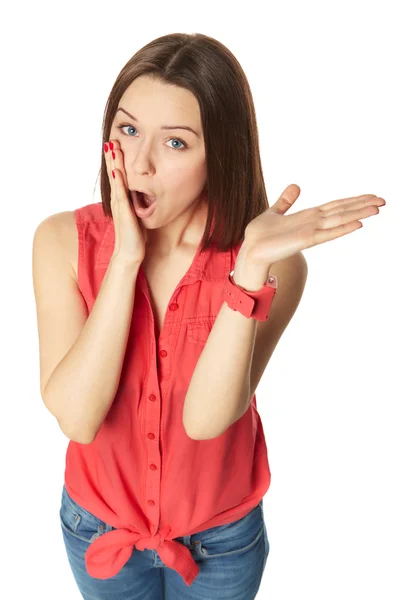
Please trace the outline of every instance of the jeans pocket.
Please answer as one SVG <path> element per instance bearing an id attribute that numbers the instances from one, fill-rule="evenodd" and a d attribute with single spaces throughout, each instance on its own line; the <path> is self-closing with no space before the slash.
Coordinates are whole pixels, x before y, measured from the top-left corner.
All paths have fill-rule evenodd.
<path id="1" fill-rule="evenodd" d="M 91 513 L 82 507 L 69 496 L 64 485 L 62 496 L 61 506 L 59 514 L 61 526 L 70 534 L 79 539 L 87 543 L 91 543 L 102 534 L 111 529 L 111 527 Z"/>
<path id="2" fill-rule="evenodd" d="M 263 514 L 260 503 L 246 515 L 240 519 L 232 523 L 215 527 L 192 535 L 192 543 L 198 547 L 199 554 L 206 558 L 210 558 L 242 554 L 252 549 L 259 541 L 261 537 L 264 544 L 264 526 Z"/>

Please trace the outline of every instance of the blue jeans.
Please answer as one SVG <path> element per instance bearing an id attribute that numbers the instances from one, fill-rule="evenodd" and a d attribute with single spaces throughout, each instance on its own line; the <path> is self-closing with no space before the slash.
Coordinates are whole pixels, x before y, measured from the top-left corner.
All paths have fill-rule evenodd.
<path id="1" fill-rule="evenodd" d="M 130 558 L 117 575 L 104 580 L 91 577 L 86 570 L 84 555 L 90 544 L 99 536 L 116 528 L 101 520 L 76 503 L 68 494 L 64 485 L 60 513 L 60 521 L 69 563 L 78 587 L 84 600 L 178 600 L 225 600 L 253 600 L 258 592 L 269 552 L 269 543 L 263 513 L 263 500 L 244 517 L 235 522 L 215 527 L 187 536 L 174 538 L 190 550 L 194 559 L 199 563 L 200 572 L 191 586 L 187 586 L 180 574 L 163 563 L 156 550 L 134 550 Z"/>

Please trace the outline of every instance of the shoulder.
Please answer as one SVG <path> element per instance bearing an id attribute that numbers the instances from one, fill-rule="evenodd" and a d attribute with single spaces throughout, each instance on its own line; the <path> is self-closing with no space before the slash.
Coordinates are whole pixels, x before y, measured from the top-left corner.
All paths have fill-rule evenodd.
<path id="1" fill-rule="evenodd" d="M 57 253 L 65 259 L 71 271 L 71 275 L 77 280 L 78 239 L 78 233 L 76 223 L 75 211 L 65 211 L 53 214 L 44 219 L 38 226 L 35 232 L 35 238 L 39 237 L 45 237 L 52 250 Z"/>

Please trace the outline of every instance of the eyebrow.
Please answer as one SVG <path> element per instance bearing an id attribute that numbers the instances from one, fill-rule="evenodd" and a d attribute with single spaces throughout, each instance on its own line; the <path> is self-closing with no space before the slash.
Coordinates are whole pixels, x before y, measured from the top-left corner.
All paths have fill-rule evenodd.
<path id="1" fill-rule="evenodd" d="M 182 125 L 164 125 L 159 128 L 163 130 L 177 129 L 181 129 L 189 131 L 193 133 L 198 137 L 200 137 L 197 131 L 188 126 Z M 121 111 L 125 113 L 128 116 L 134 121 L 138 122 L 138 119 L 132 115 L 122 107 L 119 107 L 116 112 Z"/>

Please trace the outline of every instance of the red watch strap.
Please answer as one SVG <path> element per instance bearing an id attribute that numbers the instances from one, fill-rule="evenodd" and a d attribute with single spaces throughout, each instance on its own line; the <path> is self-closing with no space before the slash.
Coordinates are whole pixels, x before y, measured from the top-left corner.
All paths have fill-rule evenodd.
<path id="1" fill-rule="evenodd" d="M 254 292 L 250 292 L 235 283 L 231 273 L 225 284 L 223 294 L 223 300 L 227 302 L 228 306 L 234 310 L 236 310 L 248 318 L 253 318 L 260 321 L 267 321 L 269 311 L 277 289 L 277 278 L 274 276 L 270 276 L 262 288 L 258 291 Z"/>

